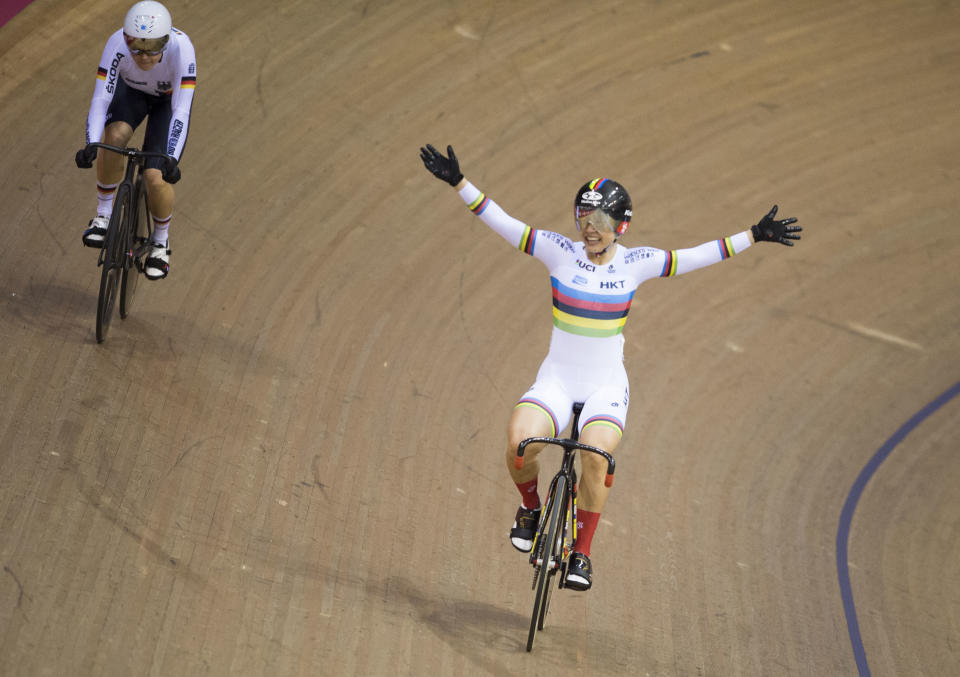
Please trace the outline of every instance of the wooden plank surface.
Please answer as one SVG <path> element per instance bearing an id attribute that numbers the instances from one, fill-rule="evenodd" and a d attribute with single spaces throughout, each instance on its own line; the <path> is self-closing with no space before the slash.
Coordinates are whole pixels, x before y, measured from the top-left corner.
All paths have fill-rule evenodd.
<path id="1" fill-rule="evenodd" d="M 172 273 L 161 283 L 142 283 L 133 313 L 99 346 L 93 333 L 99 270 L 79 238 L 95 207 L 94 174 L 74 168 L 100 51 L 126 10 L 104 0 L 37 0 L 0 29 L 0 163 L 0 674 L 169 675 L 856 675 L 837 571 L 837 533 L 842 507 L 860 471 L 901 425 L 960 379 L 960 194 L 957 190 L 960 8 L 942 2 L 639 2 L 183 3 L 170 11 L 198 48 L 198 87 L 171 233 Z M 505 539 L 518 499 L 501 461 L 506 420 L 546 352 L 550 330 L 549 285 L 543 267 L 509 248 L 420 166 L 418 146 L 454 144 L 466 175 L 511 214 L 537 227 L 574 234 L 570 210 L 575 188 L 596 174 L 617 178 L 633 195 L 635 218 L 623 243 L 676 249 L 739 232 L 777 203 L 806 228 L 799 247 L 760 245 L 716 267 L 639 288 L 626 329 L 632 400 L 615 486 L 594 545 L 595 589 L 559 593 L 532 655 L 523 651 L 532 598 L 529 567 Z M 948 675 L 960 662 L 960 493 L 960 401 L 951 401 L 920 424 L 884 461 L 865 488 L 850 526 L 849 573 L 866 660 L 875 675 Z"/>

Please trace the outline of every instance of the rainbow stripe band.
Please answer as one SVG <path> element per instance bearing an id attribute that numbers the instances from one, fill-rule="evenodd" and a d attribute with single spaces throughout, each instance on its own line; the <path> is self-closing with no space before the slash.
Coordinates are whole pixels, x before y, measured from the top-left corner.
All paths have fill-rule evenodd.
<path id="1" fill-rule="evenodd" d="M 589 426 L 599 425 L 607 427 L 617 432 L 620 437 L 622 437 L 624 429 L 623 423 L 614 417 L 603 415 L 598 415 L 590 418 L 582 427 L 581 431 L 585 431 Z"/>
<path id="2" fill-rule="evenodd" d="M 733 245 L 732 238 L 726 237 L 721 240 L 716 240 L 721 254 L 721 259 L 726 259 L 736 254 L 736 252 Z"/>
<path id="3" fill-rule="evenodd" d="M 622 333 L 631 304 L 634 292 L 613 295 L 592 293 L 587 291 L 566 286 L 555 277 L 551 277 L 553 303 L 554 326 L 567 332 L 587 337 L 608 337 Z"/>
<path id="4" fill-rule="evenodd" d="M 665 253 L 665 259 L 664 266 L 660 274 L 660 277 L 668 277 L 676 274 L 677 266 L 677 258 L 675 250 L 670 250 Z"/>
<path id="5" fill-rule="evenodd" d="M 529 255 L 533 255 L 536 237 L 538 231 L 526 225 L 518 245 L 518 249 Z"/>
<path id="6" fill-rule="evenodd" d="M 591 190 L 598 190 L 609 180 L 606 178 L 597 178 L 592 181 L 588 184 Z"/>
<path id="7" fill-rule="evenodd" d="M 526 407 L 532 408 L 545 414 L 551 422 L 552 430 L 549 436 L 556 436 L 558 431 L 558 422 L 555 415 L 553 413 L 545 404 L 533 398 L 525 397 L 518 402 L 515 408 Z"/>
<path id="8" fill-rule="evenodd" d="M 490 201 L 482 191 L 473 202 L 468 205 L 468 207 L 474 214 L 478 216 L 484 212 Z"/>

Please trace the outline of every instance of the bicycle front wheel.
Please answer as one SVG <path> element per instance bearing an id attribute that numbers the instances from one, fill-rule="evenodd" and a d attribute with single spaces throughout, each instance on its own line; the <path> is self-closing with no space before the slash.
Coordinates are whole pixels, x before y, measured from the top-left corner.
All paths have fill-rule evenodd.
<path id="1" fill-rule="evenodd" d="M 98 303 L 96 329 L 97 343 L 103 343 L 109 330 L 125 258 L 125 225 L 131 198 L 129 185 L 121 184 L 118 188 L 106 235 L 102 257 L 102 267 Z"/>
<path id="2" fill-rule="evenodd" d="M 569 485 L 565 481 L 563 489 L 559 487 L 554 499 L 560 502 L 559 518 L 556 533 L 552 543 L 551 567 L 548 573 L 548 579 L 544 602 L 539 610 L 538 629 L 543 631 L 546 616 L 548 612 L 554 586 L 550 579 L 559 574 L 561 579 L 565 563 L 564 541 L 565 535 L 565 525 L 570 519 L 570 508 Z"/>
<path id="3" fill-rule="evenodd" d="M 549 602 L 552 575 L 560 564 L 560 558 L 557 554 L 556 542 L 561 529 L 561 515 L 565 507 L 566 477 L 560 476 L 554 486 L 547 500 L 547 527 L 542 534 L 546 539 L 536 545 L 542 548 L 541 562 L 535 585 L 536 590 L 533 610 L 526 648 L 528 652 L 532 650 L 537 630 L 543 628 L 544 619 Z"/>

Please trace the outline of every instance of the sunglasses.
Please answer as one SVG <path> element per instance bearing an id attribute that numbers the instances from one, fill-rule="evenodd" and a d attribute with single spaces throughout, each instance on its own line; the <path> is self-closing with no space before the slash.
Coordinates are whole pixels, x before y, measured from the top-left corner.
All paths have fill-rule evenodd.
<path id="1" fill-rule="evenodd" d="M 136 49 L 130 48 L 131 54 L 135 56 L 143 55 L 152 56 L 157 56 L 163 53 L 165 49 L 156 50 Z"/>
<path id="2" fill-rule="evenodd" d="M 131 54 L 137 56 L 143 55 L 150 56 L 157 56 L 162 54 L 165 50 L 167 46 L 167 40 L 163 39 L 157 39 L 131 38 L 125 35 L 127 46 Z"/>

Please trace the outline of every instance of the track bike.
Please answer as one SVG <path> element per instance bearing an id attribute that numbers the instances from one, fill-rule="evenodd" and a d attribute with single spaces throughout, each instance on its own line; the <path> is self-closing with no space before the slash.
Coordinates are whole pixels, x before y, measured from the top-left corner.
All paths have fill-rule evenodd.
<path id="1" fill-rule="evenodd" d="M 523 468 L 525 448 L 531 444 L 544 444 L 563 448 L 563 457 L 560 469 L 551 481 L 541 514 L 542 518 L 534 538 L 530 559 L 534 572 L 532 587 L 536 592 L 526 648 L 529 653 L 532 649 L 537 631 L 543 630 L 553 588 L 552 578 L 558 574 L 557 588 L 564 588 L 567 563 L 567 558 L 571 553 L 577 537 L 577 472 L 575 466 L 576 451 L 595 453 L 607 460 L 606 487 L 612 486 L 615 467 L 615 462 L 612 456 L 604 450 L 579 442 L 578 423 L 583 403 L 574 403 L 573 408 L 573 419 L 570 438 L 534 437 L 524 439 L 518 446 L 514 462 L 516 469 Z"/>
<path id="2" fill-rule="evenodd" d="M 120 318 L 124 319 L 129 315 L 139 278 L 144 271 L 146 257 L 149 252 L 153 226 L 146 189 L 143 184 L 144 163 L 151 158 L 162 158 L 167 164 L 176 163 L 175 159 L 165 154 L 131 148 L 122 148 L 97 142 L 87 145 L 117 153 L 127 158 L 124 178 L 116 190 L 113 209 L 102 248 L 98 257 L 98 265 L 101 269 L 101 275 L 97 306 L 96 329 L 97 342 L 102 343 L 108 334 L 114 309 L 118 298 Z"/>

